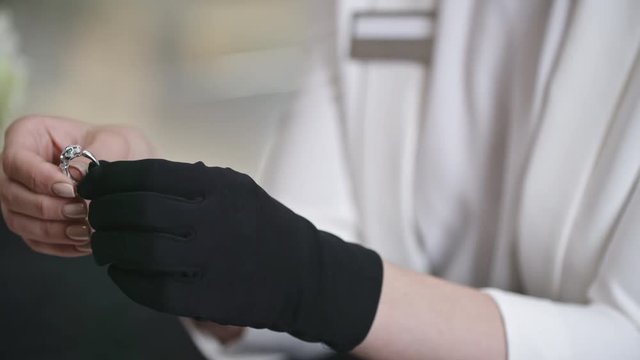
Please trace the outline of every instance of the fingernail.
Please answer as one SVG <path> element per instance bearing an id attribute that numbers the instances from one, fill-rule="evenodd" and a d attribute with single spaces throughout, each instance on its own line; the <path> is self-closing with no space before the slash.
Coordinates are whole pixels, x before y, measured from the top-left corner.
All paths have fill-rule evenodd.
<path id="1" fill-rule="evenodd" d="M 87 244 L 79 245 L 75 246 L 75 248 L 79 251 L 87 253 L 91 253 L 92 252 L 91 245 L 90 243 L 85 243 Z"/>
<path id="2" fill-rule="evenodd" d="M 66 198 L 75 198 L 75 191 L 73 185 L 66 183 L 57 183 L 52 186 L 52 191 L 57 195 Z"/>
<path id="3" fill-rule="evenodd" d="M 66 228 L 66 236 L 75 241 L 88 241 L 90 238 L 90 230 L 88 226 L 84 225 L 71 225 Z"/>
<path id="4" fill-rule="evenodd" d="M 72 179 L 76 180 L 78 182 L 85 177 L 86 173 L 87 173 L 88 165 L 86 164 L 79 163 L 77 164 L 70 165 L 69 169 Z"/>
<path id="5" fill-rule="evenodd" d="M 82 219 L 86 217 L 87 216 L 87 212 L 86 205 L 83 203 L 71 203 L 73 204 L 68 204 L 64 205 L 63 210 L 62 209 L 64 215 L 68 218 L 75 219 Z"/>
<path id="6" fill-rule="evenodd" d="M 89 163 L 79 162 L 77 163 L 70 166 L 70 167 L 74 168 L 78 171 L 83 175 L 84 175 L 88 172 L 89 168 Z"/>

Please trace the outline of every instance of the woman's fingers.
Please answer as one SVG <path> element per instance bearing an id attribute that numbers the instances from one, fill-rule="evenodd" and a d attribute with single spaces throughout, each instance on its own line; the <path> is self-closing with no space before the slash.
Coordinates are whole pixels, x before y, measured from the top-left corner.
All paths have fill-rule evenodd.
<path id="1" fill-rule="evenodd" d="M 91 254 L 90 244 L 77 245 L 73 245 L 53 244 L 45 243 L 30 239 L 24 239 L 25 243 L 33 250 L 40 253 L 48 255 L 52 255 L 62 257 L 76 257 L 83 256 Z"/>
<path id="2" fill-rule="evenodd" d="M 87 213 L 87 207 L 85 202 L 81 200 L 71 200 L 44 195 L 33 192 L 21 184 L 10 180 L 0 172 L 0 200 L 3 216 L 8 228 L 23 238 L 25 242 L 32 250 L 44 254 L 65 257 L 76 257 L 91 254 L 90 241 L 90 230 L 85 220 Z"/>
<path id="3" fill-rule="evenodd" d="M 90 149 L 100 158 L 114 159 L 127 158 L 134 147 L 149 143 L 143 136 L 130 129 L 118 127 L 95 128 L 85 123 L 66 119 L 37 116 L 29 116 L 14 121 L 5 132 L 4 148 L 0 158 L 0 202 L 2 214 L 8 227 L 22 238 L 34 251 L 59 256 L 75 256 L 86 255 L 89 242 L 90 229 L 86 223 L 87 208 L 84 202 L 77 198 L 73 180 L 64 175 L 57 166 L 58 157 L 65 145 L 79 144 Z M 77 171 L 75 167 L 83 168 L 83 159 L 77 159 L 72 166 L 71 173 L 78 179 L 82 178 L 82 171 Z M 152 152 L 143 152 L 135 157 L 148 157 Z"/>
<path id="4" fill-rule="evenodd" d="M 65 220 L 77 220 L 86 218 L 87 214 L 87 208 L 84 201 L 70 200 L 34 193 L 21 184 L 11 181 L 2 181 L 2 185 L 0 189 L 0 200 L 10 211 L 43 220 L 54 220 L 58 221 Z"/>
<path id="5" fill-rule="evenodd" d="M 19 182 L 32 191 L 37 193 L 68 198 L 75 198 L 73 182 L 61 172 L 56 163 L 60 152 L 66 145 L 79 143 L 86 134 L 89 126 L 80 122 L 56 118 L 37 116 L 29 116 L 14 121 L 5 132 L 5 141 L 2 159 L 4 173 L 13 181 Z"/>
<path id="6" fill-rule="evenodd" d="M 41 220 L 17 213 L 7 209 L 3 209 L 4 218 L 8 228 L 25 239 L 31 239 L 40 242 L 50 244 L 56 244 L 79 245 L 87 243 L 90 239 L 90 229 L 86 222 L 81 222 L 71 223 L 64 221 L 55 221 Z"/>
<path id="7" fill-rule="evenodd" d="M 56 165 L 50 163 L 33 153 L 18 151 L 12 149 L 6 151 L 3 155 L 3 168 L 4 172 L 10 179 L 20 183 L 31 191 L 36 193 L 67 198 L 75 198 L 75 190 L 71 179 L 67 178 Z"/>
<path id="8" fill-rule="evenodd" d="M 26 244 L 34 251 L 44 254 L 65 257 L 77 257 L 91 254 L 91 248 L 89 240 L 89 227 L 84 223 L 71 224 L 62 222 L 55 222 L 38 220 L 19 214 L 9 211 L 2 203 L 1 208 L 2 214 L 9 229 L 22 237 Z M 75 236 L 76 240 L 69 239 L 68 232 Z M 33 238 L 28 237 L 28 234 L 35 234 L 40 237 Z"/>

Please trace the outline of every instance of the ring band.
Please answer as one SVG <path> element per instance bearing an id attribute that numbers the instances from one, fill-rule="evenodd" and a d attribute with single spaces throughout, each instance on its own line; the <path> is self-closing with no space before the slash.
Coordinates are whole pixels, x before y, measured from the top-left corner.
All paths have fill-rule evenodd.
<path id="1" fill-rule="evenodd" d="M 78 157 L 84 157 L 88 159 L 96 165 L 100 165 L 99 161 L 95 157 L 91 152 L 87 150 L 83 150 L 80 145 L 70 145 L 65 147 L 60 156 L 60 163 L 59 167 L 65 175 L 74 180 L 69 170 L 70 162 L 74 159 Z"/>

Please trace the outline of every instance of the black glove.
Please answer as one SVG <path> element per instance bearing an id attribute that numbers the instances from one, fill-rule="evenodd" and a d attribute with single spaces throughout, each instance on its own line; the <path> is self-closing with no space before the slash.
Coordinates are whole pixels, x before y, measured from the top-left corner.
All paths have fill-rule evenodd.
<path id="1" fill-rule="evenodd" d="M 365 339 L 375 315 L 382 284 L 382 261 L 376 253 L 363 247 L 345 242 L 333 235 L 316 229 L 313 224 L 272 198 L 248 176 L 227 168 L 207 167 L 202 163 L 190 164 L 151 159 L 142 161 L 102 162 L 100 166 L 93 166 L 77 189 L 82 198 L 92 200 L 88 219 L 95 231 L 92 237 L 93 254 L 98 265 L 110 264 L 108 271 L 110 277 L 122 291 L 134 301 L 162 312 L 210 320 L 222 324 L 270 329 L 289 333 L 305 341 L 322 342 L 339 351 L 349 351 Z"/>

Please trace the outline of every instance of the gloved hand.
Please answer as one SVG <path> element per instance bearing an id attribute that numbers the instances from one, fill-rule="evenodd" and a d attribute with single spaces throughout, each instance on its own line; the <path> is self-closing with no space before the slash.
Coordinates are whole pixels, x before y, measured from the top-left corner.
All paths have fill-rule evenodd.
<path id="1" fill-rule="evenodd" d="M 92 200 L 88 219 L 95 230 L 91 238 L 94 257 L 99 265 L 111 264 L 108 271 L 110 277 L 122 291 L 134 301 L 162 312 L 214 321 L 221 324 L 265 328 L 288 333 L 306 341 L 323 342 L 339 351 L 348 351 L 365 339 L 375 315 L 382 284 L 382 261 L 375 252 L 343 241 L 330 233 L 320 231 L 311 223 L 272 198 L 248 176 L 227 168 L 207 167 L 202 163 L 190 164 L 151 159 L 138 161 L 102 162 L 100 166 L 93 166 L 77 189 L 82 198 Z"/>

